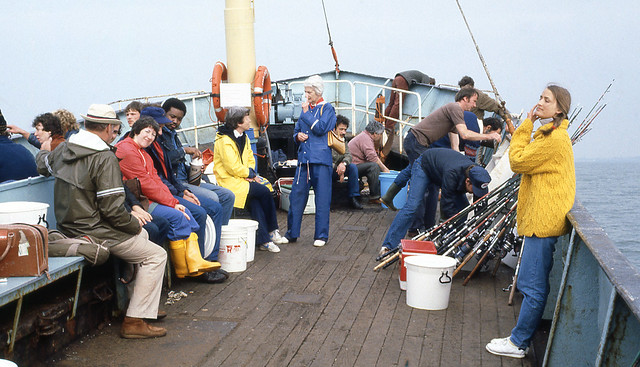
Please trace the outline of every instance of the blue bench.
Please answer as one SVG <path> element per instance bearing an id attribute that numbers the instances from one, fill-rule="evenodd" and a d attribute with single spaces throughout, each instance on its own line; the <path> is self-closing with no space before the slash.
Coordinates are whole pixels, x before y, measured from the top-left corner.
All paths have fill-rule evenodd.
<path id="1" fill-rule="evenodd" d="M 16 334 L 20 318 L 24 296 L 73 273 L 78 273 L 72 311 L 70 319 L 74 318 L 76 313 L 78 298 L 82 277 L 83 267 L 87 264 L 83 257 L 50 257 L 48 260 L 49 269 L 48 273 L 37 277 L 17 277 L 3 278 L 0 282 L 0 308 L 17 299 L 17 304 L 11 333 L 9 349 L 9 355 L 13 352 Z"/>

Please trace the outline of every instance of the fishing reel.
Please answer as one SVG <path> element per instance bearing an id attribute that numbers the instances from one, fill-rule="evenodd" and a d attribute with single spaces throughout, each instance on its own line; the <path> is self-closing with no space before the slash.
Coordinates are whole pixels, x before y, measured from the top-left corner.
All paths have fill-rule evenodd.
<path id="1" fill-rule="evenodd" d="M 467 240 L 459 246 L 453 251 L 453 256 L 456 260 L 458 264 L 462 263 L 463 262 L 465 258 L 473 248 L 473 243 L 474 245 L 475 241 Z"/>

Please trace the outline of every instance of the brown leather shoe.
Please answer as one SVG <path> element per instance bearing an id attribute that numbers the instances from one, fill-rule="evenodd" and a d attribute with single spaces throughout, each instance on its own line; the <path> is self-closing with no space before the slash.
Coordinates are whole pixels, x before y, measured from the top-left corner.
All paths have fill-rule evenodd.
<path id="1" fill-rule="evenodd" d="M 120 333 L 122 338 L 131 339 L 138 339 L 153 338 L 165 336 L 167 332 L 165 328 L 153 326 L 146 323 L 143 319 L 139 318 L 125 317 L 122 325 Z"/>

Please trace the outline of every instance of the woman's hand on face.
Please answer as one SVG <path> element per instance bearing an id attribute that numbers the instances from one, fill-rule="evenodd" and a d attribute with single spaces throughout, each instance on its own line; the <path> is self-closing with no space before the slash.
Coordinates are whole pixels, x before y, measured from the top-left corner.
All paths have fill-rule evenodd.
<path id="1" fill-rule="evenodd" d="M 309 111 L 309 104 L 307 100 L 305 99 L 302 103 L 301 108 L 302 106 L 303 112 L 305 112 L 305 113 Z"/>
<path id="2" fill-rule="evenodd" d="M 304 133 L 300 132 L 297 135 L 297 140 L 300 142 L 306 141 L 308 139 L 308 135 Z"/>
<path id="3" fill-rule="evenodd" d="M 527 117 L 529 119 L 533 122 L 535 122 L 538 118 L 538 117 L 536 113 L 537 107 L 537 103 L 531 110 L 528 114 Z"/>
<path id="4" fill-rule="evenodd" d="M 174 206 L 174 209 L 181 211 L 187 219 L 188 220 L 190 220 L 190 218 L 186 212 L 186 207 L 179 203 Z"/>

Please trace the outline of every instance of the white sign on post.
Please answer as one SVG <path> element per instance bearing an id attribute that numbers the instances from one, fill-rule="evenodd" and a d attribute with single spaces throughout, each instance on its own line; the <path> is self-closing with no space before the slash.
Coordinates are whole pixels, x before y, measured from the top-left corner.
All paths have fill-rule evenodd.
<path id="1" fill-rule="evenodd" d="M 224 108 L 228 108 L 233 106 L 246 107 L 251 107 L 251 83 L 220 83 L 220 96 L 221 106 Z"/>

